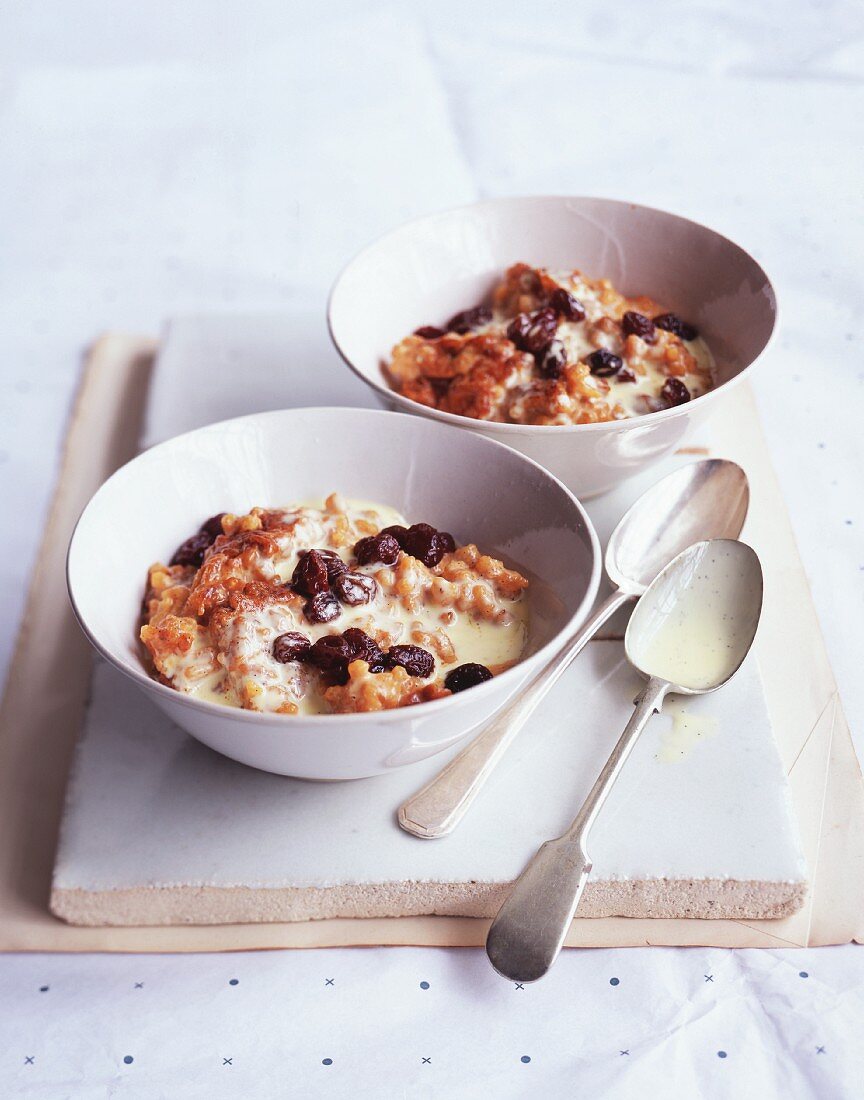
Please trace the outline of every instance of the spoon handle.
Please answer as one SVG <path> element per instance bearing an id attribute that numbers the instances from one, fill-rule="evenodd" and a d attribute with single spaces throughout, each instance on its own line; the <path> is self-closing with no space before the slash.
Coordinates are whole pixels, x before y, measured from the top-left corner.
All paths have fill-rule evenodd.
<path id="1" fill-rule="evenodd" d="M 637 700 L 634 712 L 570 828 L 561 836 L 543 844 L 517 880 L 490 927 L 486 943 L 487 954 L 496 972 L 511 980 L 525 982 L 537 980 L 547 972 L 556 959 L 573 918 L 592 866 L 586 850 L 587 835 L 633 746 L 652 715 L 662 707 L 663 700 L 670 687 L 668 682 L 652 677 Z"/>
<path id="2" fill-rule="evenodd" d="M 540 702 L 545 697 L 586 644 L 613 612 L 633 597 L 618 589 L 607 598 L 577 634 L 569 638 L 550 660 L 534 676 L 513 701 L 500 710 L 486 727 L 424 787 L 400 806 L 397 814 L 399 825 L 409 833 L 422 838 L 437 838 L 447 835 L 457 826 L 508 747 Z"/>

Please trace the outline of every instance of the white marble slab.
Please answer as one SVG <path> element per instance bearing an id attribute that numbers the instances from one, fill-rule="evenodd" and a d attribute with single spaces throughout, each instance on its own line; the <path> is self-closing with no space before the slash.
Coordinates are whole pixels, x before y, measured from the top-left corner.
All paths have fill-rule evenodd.
<path id="1" fill-rule="evenodd" d="M 546 701 L 503 762 L 461 828 L 443 842 L 421 842 L 397 828 L 393 810 L 417 786 L 433 775 L 446 756 L 365 781 L 319 784 L 265 774 L 230 761 L 195 742 L 161 714 L 117 671 L 101 664 L 94 679 L 93 701 L 69 796 L 68 816 L 55 874 L 55 888 L 101 890 L 142 886 L 300 887 L 385 882 L 505 882 L 513 879 L 540 842 L 566 828 L 628 717 L 640 680 L 627 665 L 620 642 L 598 642 L 589 647 L 562 683 Z M 650 725 L 604 809 L 591 842 L 597 879 L 636 878 L 799 880 L 804 874 L 791 824 L 780 762 L 772 742 L 756 664 L 751 660 L 723 694 L 687 702 L 687 711 L 716 718 L 718 732 L 674 761 L 667 758 L 671 719 L 661 714 Z"/>
<path id="2" fill-rule="evenodd" d="M 93 698 L 75 770 L 55 876 L 55 891 L 101 891 L 184 885 L 251 888 L 326 887 L 358 883 L 499 883 L 512 880 L 541 841 L 561 831 L 571 819 L 629 715 L 640 680 L 627 666 L 620 641 L 598 641 L 588 648 L 522 734 L 459 831 L 443 842 L 420 842 L 398 830 L 393 814 L 399 802 L 440 767 L 447 755 L 389 775 L 355 783 L 314 784 L 266 775 L 224 759 L 185 736 L 107 665 L 96 669 Z M 722 693 L 686 702 L 687 711 L 715 720 L 717 734 L 695 741 L 683 755 L 669 759 L 670 716 L 662 715 L 651 724 L 600 817 L 592 842 L 596 881 L 661 879 L 801 882 L 805 874 L 755 661 L 751 657 L 738 677 Z M 187 318 L 172 323 L 151 393 L 144 437 L 146 445 L 209 421 L 281 404 L 365 401 L 366 395 L 328 347 L 318 315 L 296 313 L 279 316 Z M 603 539 L 641 485 L 635 484 L 589 506 Z M 194 391 L 194 405 L 182 398 Z"/>

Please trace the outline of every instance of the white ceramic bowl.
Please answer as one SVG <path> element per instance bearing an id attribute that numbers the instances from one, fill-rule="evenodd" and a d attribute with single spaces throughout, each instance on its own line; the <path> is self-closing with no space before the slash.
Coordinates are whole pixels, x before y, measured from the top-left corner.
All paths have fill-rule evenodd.
<path id="1" fill-rule="evenodd" d="M 588 497 L 610 489 L 675 449 L 732 383 L 741 379 L 767 347 L 777 323 L 777 304 L 770 281 L 756 261 L 737 245 L 707 227 L 669 213 L 624 202 L 589 198 L 531 197 L 490 200 L 414 220 L 380 238 L 351 261 L 333 285 L 327 317 L 333 342 L 349 367 L 373 389 L 386 407 L 460 426 L 509 444 L 544 465 L 580 496 Z M 590 275 L 606 277 L 624 294 L 651 296 L 698 327 L 717 360 L 719 386 L 704 396 L 675 408 L 624 421 L 572 426 L 529 426 L 484 422 L 427 408 L 390 390 L 381 370 L 395 344 L 422 324 L 442 324 L 448 317 L 487 299 L 506 268 L 518 260 L 555 270 L 579 269 Z"/>
<path id="2" fill-rule="evenodd" d="M 575 629 L 589 611 L 599 584 L 600 550 L 592 525 L 574 496 L 546 471 L 517 452 L 482 437 L 428 421 L 371 410 L 317 408 L 256 414 L 208 426 L 153 447 L 117 471 L 96 493 L 81 516 L 68 549 L 67 575 L 70 597 L 81 626 L 98 651 L 139 686 L 175 722 L 205 744 L 234 759 L 271 772 L 318 779 L 346 779 L 372 775 L 431 756 L 464 737 L 506 701 L 567 630 Z M 413 521 L 429 521 L 520 566 L 533 582 L 527 659 L 490 681 L 452 697 L 381 713 L 302 716 L 265 715 L 198 700 L 155 682 L 147 674 L 136 635 L 146 570 L 153 561 L 164 560 L 207 517 L 219 511 L 244 512 L 254 505 L 277 506 L 334 492 L 393 505 Z"/>

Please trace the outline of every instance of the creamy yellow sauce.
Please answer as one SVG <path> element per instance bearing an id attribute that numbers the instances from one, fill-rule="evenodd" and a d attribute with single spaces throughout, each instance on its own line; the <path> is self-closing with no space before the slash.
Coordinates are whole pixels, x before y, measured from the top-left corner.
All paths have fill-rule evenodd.
<path id="1" fill-rule="evenodd" d="M 724 682 L 738 667 L 750 646 L 761 606 L 761 593 L 756 572 L 745 570 L 739 544 L 722 542 L 708 543 L 689 558 L 685 569 L 673 571 L 652 588 L 648 604 L 644 601 L 637 606 L 629 628 L 631 658 L 644 672 L 694 691 L 709 690 Z"/>
<path id="2" fill-rule="evenodd" d="M 698 746 L 716 735 L 719 728 L 718 720 L 714 716 L 696 714 L 680 699 L 668 699 L 664 704 L 663 712 L 671 721 L 667 729 L 661 732 L 659 749 L 654 758 L 663 763 L 679 763 Z"/>

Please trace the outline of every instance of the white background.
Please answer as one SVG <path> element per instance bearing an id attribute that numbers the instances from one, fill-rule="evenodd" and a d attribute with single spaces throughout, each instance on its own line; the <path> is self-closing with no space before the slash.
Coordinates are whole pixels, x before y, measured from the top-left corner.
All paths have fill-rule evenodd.
<path id="1" fill-rule="evenodd" d="M 773 277 L 781 300 L 782 334 L 753 382 L 859 752 L 864 748 L 861 612 L 864 592 L 864 433 L 862 152 L 864 17 L 855 3 L 523 3 L 345 4 L 187 2 L 107 3 L 6 3 L 0 12 L 0 509 L 4 537 L 0 573 L 6 628 L 0 637 L 0 668 L 8 661 L 85 346 L 107 328 L 157 333 L 165 317 L 180 312 L 308 307 L 321 310 L 334 273 L 362 243 L 414 214 L 490 195 L 539 192 L 605 195 L 656 204 L 710 224 L 751 249 Z M 9 958 L 0 965 L 0 1089 L 26 1096 L 331 1095 L 470 1095 L 485 1086 L 497 1095 L 644 1095 L 849 1095 L 861 1072 L 864 956 L 854 947 L 778 954 L 677 951 L 569 953 L 547 984 L 522 991 L 499 987 L 477 952 L 367 951 L 187 959 Z M 243 1011 L 228 1008 L 223 987 L 236 974 Z"/>

